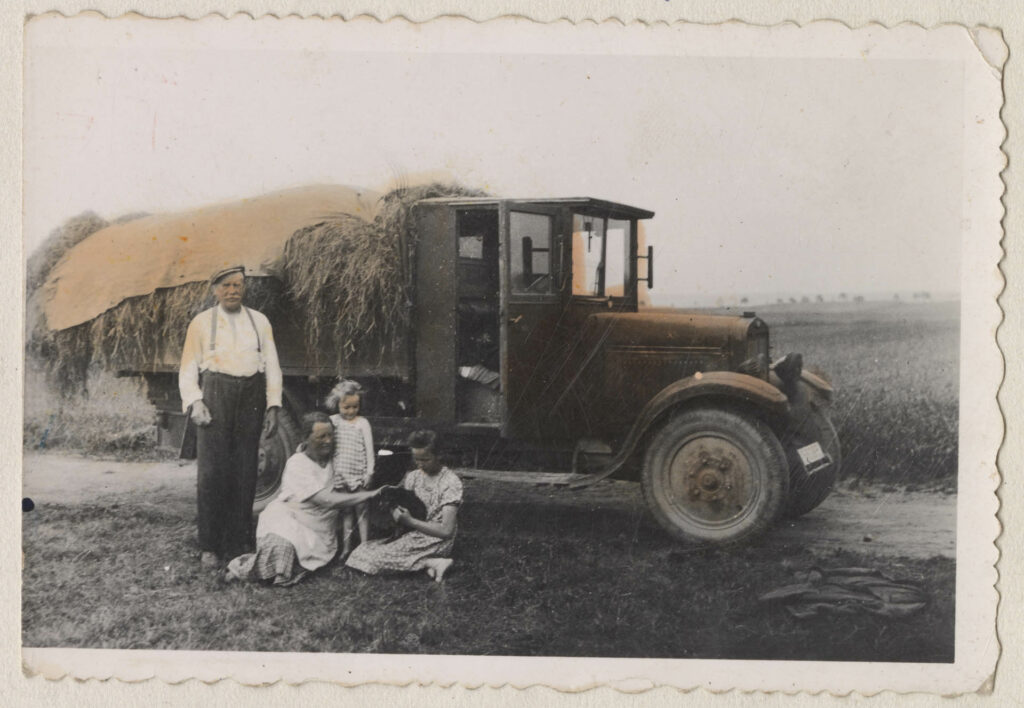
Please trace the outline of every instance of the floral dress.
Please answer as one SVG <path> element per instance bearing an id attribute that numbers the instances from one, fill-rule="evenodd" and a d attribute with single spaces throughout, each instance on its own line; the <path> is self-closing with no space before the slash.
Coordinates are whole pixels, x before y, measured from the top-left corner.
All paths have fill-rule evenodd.
<path id="1" fill-rule="evenodd" d="M 423 559 L 451 556 L 455 535 L 448 539 L 437 538 L 414 530 L 410 530 L 393 540 L 389 539 L 373 540 L 362 544 L 355 549 L 346 561 L 346 565 L 371 575 L 383 572 L 411 572 L 423 570 Z M 439 522 L 445 506 L 461 504 L 463 492 L 462 482 L 454 472 L 445 466 L 435 477 L 428 476 L 420 469 L 409 472 L 403 480 L 402 486 L 414 492 L 425 503 L 428 522 Z"/>

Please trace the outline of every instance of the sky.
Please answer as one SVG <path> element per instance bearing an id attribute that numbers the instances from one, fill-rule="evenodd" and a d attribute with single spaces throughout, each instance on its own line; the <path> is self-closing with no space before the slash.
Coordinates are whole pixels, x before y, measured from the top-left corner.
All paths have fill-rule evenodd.
<path id="1" fill-rule="evenodd" d="M 542 43 L 522 52 L 507 44 L 464 46 L 441 42 L 430 52 L 415 42 L 351 43 L 329 29 L 307 44 L 275 23 L 255 23 L 230 42 L 184 23 L 43 18 L 30 22 L 26 42 L 24 153 L 24 235 L 26 255 L 66 219 L 89 209 L 109 219 L 133 212 L 177 211 L 306 184 L 335 183 L 377 188 L 400 175 L 442 170 L 460 183 L 506 197 L 599 197 L 656 211 L 643 228 L 656 252 L 654 304 L 702 304 L 821 294 L 955 293 L 959 290 L 963 202 L 963 70 L 958 62 L 821 55 L 767 58 L 750 54 L 662 52 L 641 43 L 611 53 Z"/>

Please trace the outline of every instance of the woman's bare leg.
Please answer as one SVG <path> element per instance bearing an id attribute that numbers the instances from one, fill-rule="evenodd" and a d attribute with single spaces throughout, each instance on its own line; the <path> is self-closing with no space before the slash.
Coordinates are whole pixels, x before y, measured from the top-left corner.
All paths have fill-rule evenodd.
<path id="1" fill-rule="evenodd" d="M 352 552 L 352 536 L 354 524 L 354 515 L 353 511 L 349 509 L 342 510 L 342 544 L 341 555 L 344 559 Z"/>
<path id="2" fill-rule="evenodd" d="M 354 512 L 356 516 L 359 536 L 358 543 L 353 544 L 353 547 L 368 540 L 369 528 L 368 505 L 364 503 L 356 506 Z"/>

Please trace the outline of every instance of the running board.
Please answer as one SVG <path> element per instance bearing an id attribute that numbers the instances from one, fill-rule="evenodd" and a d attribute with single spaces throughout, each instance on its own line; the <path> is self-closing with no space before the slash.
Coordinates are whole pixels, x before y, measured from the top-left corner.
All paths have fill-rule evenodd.
<path id="1" fill-rule="evenodd" d="M 543 485 L 558 486 L 586 486 L 585 482 L 590 480 L 591 475 L 570 473 L 484 470 L 465 468 L 459 468 L 454 470 L 459 477 L 465 479 L 477 479 L 496 482 L 524 484 L 539 486 Z"/>

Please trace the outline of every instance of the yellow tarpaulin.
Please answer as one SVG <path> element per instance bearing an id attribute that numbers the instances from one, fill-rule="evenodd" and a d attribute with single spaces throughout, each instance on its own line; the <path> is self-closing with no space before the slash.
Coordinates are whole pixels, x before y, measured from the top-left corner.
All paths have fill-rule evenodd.
<path id="1" fill-rule="evenodd" d="M 48 328 L 59 331 L 89 321 L 128 298 L 150 294 L 156 290 L 206 280 L 215 269 L 243 263 L 250 275 L 269 275 L 289 238 L 300 228 L 317 223 L 332 214 L 346 213 L 372 221 L 379 194 L 355 187 L 322 185 L 294 189 L 175 214 L 154 215 L 101 229 L 70 249 L 52 270 L 41 292 Z"/>

